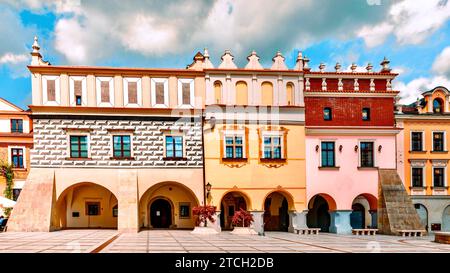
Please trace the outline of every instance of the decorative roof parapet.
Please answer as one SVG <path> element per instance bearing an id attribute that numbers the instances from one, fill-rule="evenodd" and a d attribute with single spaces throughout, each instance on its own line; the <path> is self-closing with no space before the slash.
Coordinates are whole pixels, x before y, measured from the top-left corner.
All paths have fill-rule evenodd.
<path id="1" fill-rule="evenodd" d="M 352 73 L 356 73 L 357 71 L 357 65 L 354 63 L 353 62 L 350 68 Z"/>
<path id="2" fill-rule="evenodd" d="M 382 67 L 381 72 L 385 72 L 387 73 L 391 72 L 391 70 L 389 66 L 390 62 L 385 56 L 383 60 L 380 64 Z"/>
<path id="3" fill-rule="evenodd" d="M 204 62 L 203 67 L 206 68 L 214 68 L 214 66 L 210 60 L 210 56 L 207 48 L 204 48 L 204 52 L 203 54 L 204 58 Z"/>
<path id="4" fill-rule="evenodd" d="M 232 55 L 230 50 L 225 50 L 224 54 L 221 57 L 222 62 L 221 63 L 218 68 L 223 69 L 237 69 L 237 67 L 235 63 L 233 62 L 234 58 L 234 56 Z"/>
<path id="5" fill-rule="evenodd" d="M 325 69 L 326 65 L 324 63 L 320 63 L 319 67 L 319 71 L 323 73 L 324 71 L 325 73 Z"/>
<path id="6" fill-rule="evenodd" d="M 260 59 L 256 52 L 256 51 L 253 50 L 249 56 L 247 58 L 248 62 L 246 66 L 245 65 L 245 69 L 263 69 L 263 67 L 260 63 L 259 61 Z"/>
<path id="7" fill-rule="evenodd" d="M 310 59 L 305 55 L 304 59 L 303 60 L 304 65 L 303 66 L 303 70 L 308 72 L 309 71 L 312 69 L 309 67 L 309 63 Z"/>
<path id="8" fill-rule="evenodd" d="M 341 71 L 342 66 L 341 65 L 339 62 L 337 62 L 334 68 L 335 68 L 335 72 L 338 73 L 342 72 Z"/>
<path id="9" fill-rule="evenodd" d="M 296 63 L 294 69 L 297 70 L 302 71 L 304 66 L 304 61 L 303 56 L 301 51 L 299 51 L 297 56 Z"/>
<path id="10" fill-rule="evenodd" d="M 285 63 L 285 59 L 282 55 L 280 51 L 279 50 L 273 58 L 272 57 L 273 63 L 271 69 L 274 70 L 288 70 L 288 68 Z"/>
<path id="11" fill-rule="evenodd" d="M 368 73 L 372 73 L 373 71 L 373 65 L 371 63 L 368 63 L 367 67 L 366 65 L 366 69 Z"/>

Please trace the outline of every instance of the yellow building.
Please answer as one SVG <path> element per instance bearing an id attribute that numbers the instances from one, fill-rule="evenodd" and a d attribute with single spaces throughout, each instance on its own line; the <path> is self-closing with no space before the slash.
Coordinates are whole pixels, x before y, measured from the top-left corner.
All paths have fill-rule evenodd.
<path id="1" fill-rule="evenodd" d="M 397 144 L 398 164 L 398 170 L 407 190 L 410 194 L 423 224 L 430 232 L 442 230 L 450 232 L 450 201 L 449 188 L 450 170 L 449 166 L 450 154 L 448 150 L 450 138 L 450 93 L 447 88 L 440 86 L 422 93 L 423 98 L 412 104 L 399 107 L 396 117 L 397 126 L 404 129 L 398 136 Z"/>
<path id="2" fill-rule="evenodd" d="M 206 120 L 204 140 L 206 182 L 211 185 L 208 202 L 216 207 L 219 212 L 216 224 L 217 229 L 232 229 L 231 219 L 235 212 L 242 208 L 252 213 L 255 221 L 253 227 L 258 233 L 267 230 L 291 230 L 295 227 L 306 227 L 305 152 L 304 142 L 305 136 L 302 69 L 303 60 L 300 54 L 295 69 L 288 69 L 284 63 L 284 58 L 279 52 L 273 59 L 273 66 L 269 69 L 264 69 L 259 63 L 259 58 L 254 51 L 248 57 L 248 64 L 243 68 L 237 68 L 230 52 L 226 51 L 218 68 L 205 68 L 206 94 Z"/>

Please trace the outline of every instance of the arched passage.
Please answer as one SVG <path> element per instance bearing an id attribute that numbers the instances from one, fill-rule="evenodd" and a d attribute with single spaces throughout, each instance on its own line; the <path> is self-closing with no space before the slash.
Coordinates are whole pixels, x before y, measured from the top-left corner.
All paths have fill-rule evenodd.
<path id="1" fill-rule="evenodd" d="M 364 193 L 359 195 L 353 200 L 352 205 L 352 212 L 350 215 L 350 224 L 353 229 L 375 228 L 377 225 L 377 198 L 370 194 Z"/>
<path id="2" fill-rule="evenodd" d="M 289 225 L 290 225 L 289 218 L 289 210 L 293 209 L 294 204 L 291 196 L 281 191 L 275 191 L 268 194 L 264 200 L 264 230 L 271 231 L 288 231 Z"/>
<path id="3" fill-rule="evenodd" d="M 326 194 L 319 194 L 312 197 L 309 202 L 308 205 L 307 223 L 308 227 L 313 228 L 320 228 L 322 232 L 329 232 L 331 221 L 329 210 L 336 210 L 336 203 L 334 199 L 330 196 Z"/>
<path id="4" fill-rule="evenodd" d="M 104 187 L 94 183 L 84 182 L 72 185 L 63 191 L 56 202 L 56 226 L 63 229 L 78 228 L 117 228 L 117 217 L 118 201 L 116 197 L 111 191 Z"/>
<path id="5" fill-rule="evenodd" d="M 226 193 L 221 200 L 221 207 L 220 220 L 221 228 L 227 230 L 232 229 L 232 218 L 235 212 L 241 209 L 247 210 L 250 206 L 249 199 L 246 195 L 240 192 L 236 191 Z"/>
<path id="6" fill-rule="evenodd" d="M 428 231 L 428 211 L 426 207 L 422 204 L 418 203 L 416 204 L 414 204 L 414 206 L 419 216 L 421 224 L 424 226 L 427 231 Z"/>
<path id="7" fill-rule="evenodd" d="M 140 199 L 139 203 L 140 219 L 140 226 L 143 228 L 182 228 L 189 229 L 195 227 L 195 221 L 192 212 L 192 208 L 199 205 L 199 203 L 194 193 L 189 188 L 182 184 L 177 182 L 161 182 L 147 189 Z"/>
<path id="8" fill-rule="evenodd" d="M 450 205 L 444 209 L 444 210 L 442 218 L 442 231 L 450 231 Z"/>

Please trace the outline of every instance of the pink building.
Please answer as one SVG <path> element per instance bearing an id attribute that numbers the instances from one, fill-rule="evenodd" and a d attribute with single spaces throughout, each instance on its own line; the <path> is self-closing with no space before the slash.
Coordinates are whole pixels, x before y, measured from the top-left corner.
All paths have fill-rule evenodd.
<path id="1" fill-rule="evenodd" d="M 394 127 L 394 103 L 397 92 L 391 89 L 391 82 L 396 76 L 388 67 L 389 61 L 383 60 L 381 72 L 373 72 L 370 63 L 365 73 L 356 72 L 356 65 L 352 65 L 352 72 L 341 72 L 339 63 L 335 66 L 336 72 L 324 72 L 325 66 L 321 63 L 319 72 L 305 71 L 306 152 L 307 164 L 307 195 L 308 209 L 305 213 L 307 226 L 319 228 L 323 231 L 337 233 L 351 233 L 351 229 L 377 227 L 378 168 L 396 169 L 396 134 L 400 131 Z"/>

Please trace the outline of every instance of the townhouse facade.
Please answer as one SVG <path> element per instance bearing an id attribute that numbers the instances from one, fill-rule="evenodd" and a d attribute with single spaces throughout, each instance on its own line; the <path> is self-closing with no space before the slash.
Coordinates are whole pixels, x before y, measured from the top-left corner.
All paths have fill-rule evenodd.
<path id="1" fill-rule="evenodd" d="M 0 99 L 0 162 L 5 166 L 11 165 L 14 177 L 12 183 L 12 199 L 16 202 L 23 187 L 30 169 L 30 150 L 33 146 L 32 125 L 32 121 L 29 116 L 30 113 L 11 103 L 1 98 Z M 7 183 L 5 176 L 0 176 L 0 194 L 3 196 Z M 3 212 L 0 208 L 0 216 Z"/>
<path id="2" fill-rule="evenodd" d="M 342 71 L 338 62 L 333 72 L 325 71 L 325 65 L 321 64 L 318 71 L 311 71 L 308 67 L 305 73 L 306 139 L 308 216 L 307 221 L 308 226 L 319 228 L 323 231 L 337 233 L 351 233 L 352 229 L 376 228 L 378 224 L 377 212 L 379 195 L 379 180 L 378 169 L 396 169 L 396 135 L 400 132 L 395 126 L 393 109 L 398 91 L 392 90 L 392 80 L 397 76 L 389 69 L 389 62 L 385 59 L 381 64 L 382 70 L 375 72 L 372 65 L 368 64 L 365 72 L 357 72 L 357 67 L 353 64 L 350 71 Z"/>
<path id="3" fill-rule="evenodd" d="M 450 92 L 446 87 L 438 86 L 422 93 L 422 98 L 408 105 L 399 105 L 395 116 L 398 127 L 403 129 L 402 133 L 398 135 L 398 171 L 420 217 L 422 223 L 429 232 L 442 231 L 450 231 L 450 216 L 449 173 L 448 165 L 450 158 L 448 150 L 450 123 L 450 103 L 449 98 Z"/>

